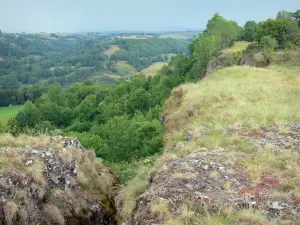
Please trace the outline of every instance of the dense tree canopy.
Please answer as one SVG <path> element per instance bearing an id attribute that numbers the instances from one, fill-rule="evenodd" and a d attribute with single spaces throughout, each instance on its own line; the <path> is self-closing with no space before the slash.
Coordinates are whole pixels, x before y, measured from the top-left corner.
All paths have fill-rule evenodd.
<path id="1" fill-rule="evenodd" d="M 258 27 L 256 22 L 254 21 L 247 21 L 245 25 L 244 26 L 242 33 L 242 35 L 241 35 L 244 40 L 247 41 L 251 42 L 255 40 L 255 37 L 257 30 Z"/>
<path id="2" fill-rule="evenodd" d="M 255 21 L 247 21 L 242 31 L 241 38 L 246 41 L 253 41 L 260 42 L 264 36 L 268 36 L 272 38 L 276 39 L 277 43 L 278 43 L 277 48 L 283 49 L 300 44 L 300 27 L 299 29 L 300 21 L 300 10 L 293 12 L 289 12 L 284 10 L 277 13 L 276 19 L 268 19 L 257 24 Z"/>
<path id="3" fill-rule="evenodd" d="M 140 71 L 155 62 L 161 62 L 168 61 L 167 54 L 176 54 L 182 52 L 187 53 L 188 40 L 179 40 L 168 38 L 126 39 L 112 39 L 114 36 L 106 35 L 67 35 L 67 36 L 55 34 L 4 34 L 0 41 L 0 89 L 12 89 L 31 84 L 48 85 L 57 82 L 65 86 L 68 86 L 73 83 L 83 81 L 95 76 L 106 73 L 124 75 L 116 65 L 119 60 L 126 61 L 138 71 Z M 120 49 L 110 56 L 104 52 L 113 45 L 118 45 Z M 113 82 L 112 79 L 104 76 L 105 81 Z"/>

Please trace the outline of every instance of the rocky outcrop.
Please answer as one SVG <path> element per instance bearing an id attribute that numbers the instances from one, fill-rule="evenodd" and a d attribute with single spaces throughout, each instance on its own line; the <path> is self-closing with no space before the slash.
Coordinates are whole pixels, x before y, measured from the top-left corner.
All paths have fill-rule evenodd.
<path id="1" fill-rule="evenodd" d="M 1 158 L 0 175 L 0 216 L 3 224 L 93 224 L 110 225 L 115 224 L 115 209 L 113 199 L 114 191 L 118 181 L 110 170 L 104 167 L 96 158 L 93 152 L 85 150 L 81 145 L 77 138 L 59 137 L 47 137 L 33 138 L 24 136 L 16 139 L 12 145 L 18 145 L 12 147 L 8 144 L 0 149 Z M 7 139 L 13 139 L 7 135 Z"/>
<path id="2" fill-rule="evenodd" d="M 166 220 L 182 216 L 182 207 L 190 209 L 191 215 L 201 218 L 204 209 L 204 215 L 208 213 L 212 215 L 219 214 L 225 208 L 230 208 L 233 212 L 237 212 L 247 210 L 252 210 L 264 214 L 273 225 L 285 221 L 285 224 L 294 224 L 300 220 L 300 196 L 292 191 L 284 180 L 286 175 L 267 173 L 262 173 L 258 180 L 254 181 L 252 175 L 246 172 L 244 162 L 248 160 L 252 160 L 254 156 L 250 154 L 239 152 L 229 148 L 212 149 L 200 148 L 194 150 L 194 152 L 183 158 L 172 158 L 160 161 L 157 172 L 150 178 L 149 184 L 146 192 L 139 197 L 136 202 L 136 207 L 128 224 L 138 224 L 142 225 L 159 224 L 169 224 Z M 300 125 L 294 124 L 285 128 L 285 133 L 281 132 L 275 127 L 268 127 L 258 132 L 247 132 L 243 127 L 227 128 L 224 132 L 231 136 L 239 135 L 246 138 L 249 144 L 258 149 L 262 150 L 267 147 L 274 154 L 278 156 L 284 151 L 293 151 L 291 158 L 300 159 Z M 174 145 L 174 149 L 183 148 L 187 145 L 193 134 L 189 133 L 190 138 L 183 142 L 178 143 Z M 247 219 L 246 224 L 262 224 L 257 223 L 253 220 Z M 240 219 L 237 224 L 245 224 L 245 220 Z M 168 215 L 160 207 L 162 206 L 167 209 Z M 281 160 L 287 160 L 287 156 L 283 153 L 286 158 Z M 154 210 L 157 208 L 161 210 Z"/>
<path id="3" fill-rule="evenodd" d="M 239 66 L 246 66 L 261 67 L 265 67 L 269 65 L 270 61 L 265 59 L 263 55 L 257 54 L 260 57 L 255 57 L 251 54 L 246 52 L 247 51 L 240 51 L 242 52 L 237 52 L 225 55 L 221 55 L 214 59 L 208 62 L 205 71 L 202 75 L 202 77 L 208 76 L 208 75 L 212 74 L 214 70 L 221 68 L 229 67 L 234 65 Z"/>

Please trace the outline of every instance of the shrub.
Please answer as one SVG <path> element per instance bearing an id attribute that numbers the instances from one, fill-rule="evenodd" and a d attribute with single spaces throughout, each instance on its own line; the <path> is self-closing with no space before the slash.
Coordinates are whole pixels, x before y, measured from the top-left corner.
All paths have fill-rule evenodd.
<path id="1" fill-rule="evenodd" d="M 272 36 L 265 36 L 261 38 L 260 43 L 260 47 L 262 48 L 263 54 L 266 60 L 269 61 L 273 60 L 274 58 L 275 52 L 274 52 L 278 45 L 277 41 L 276 39 L 271 37 Z"/>
<path id="2" fill-rule="evenodd" d="M 155 119 L 156 120 L 149 121 L 143 116 L 136 116 L 131 120 L 127 117 L 123 116 L 111 118 L 107 123 L 100 127 L 100 135 L 103 141 L 101 148 L 97 149 L 97 156 L 101 157 L 109 161 L 114 162 L 131 161 L 131 160 L 149 156 L 154 154 L 160 151 L 162 146 L 163 136 L 163 128 L 159 121 Z"/>

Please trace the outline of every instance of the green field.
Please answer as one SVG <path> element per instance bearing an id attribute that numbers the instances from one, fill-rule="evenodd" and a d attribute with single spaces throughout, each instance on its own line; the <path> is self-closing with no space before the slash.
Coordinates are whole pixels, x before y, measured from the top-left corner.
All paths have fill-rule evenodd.
<path id="1" fill-rule="evenodd" d="M 0 107 L 0 123 L 5 123 L 12 117 L 16 116 L 18 112 L 22 110 L 23 109 L 23 105 L 19 105 L 19 106 Z"/>
<path id="2" fill-rule="evenodd" d="M 104 54 L 110 56 L 115 53 L 119 50 L 120 50 L 120 47 L 116 45 L 112 45 L 111 47 L 110 45 L 110 48 L 104 51 Z"/>
<path id="3" fill-rule="evenodd" d="M 149 76 L 153 76 L 165 65 L 167 65 L 167 63 L 161 62 L 158 62 L 154 63 L 148 67 L 141 71 L 146 75 Z"/>
<path id="4" fill-rule="evenodd" d="M 116 68 L 118 72 L 118 74 L 123 75 L 131 75 L 137 72 L 135 68 L 129 64 L 127 63 L 129 62 L 125 61 L 120 60 L 115 63 Z"/>

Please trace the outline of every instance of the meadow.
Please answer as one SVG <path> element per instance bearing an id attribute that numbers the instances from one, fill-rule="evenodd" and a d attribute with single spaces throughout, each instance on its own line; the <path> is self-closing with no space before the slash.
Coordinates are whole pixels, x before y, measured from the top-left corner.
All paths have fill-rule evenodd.
<path id="1" fill-rule="evenodd" d="M 18 105 L 20 106 L 12 106 L 4 107 L 0 107 L 0 123 L 5 123 L 12 117 L 16 116 L 18 112 L 22 110 L 23 109 L 23 105 Z"/>

